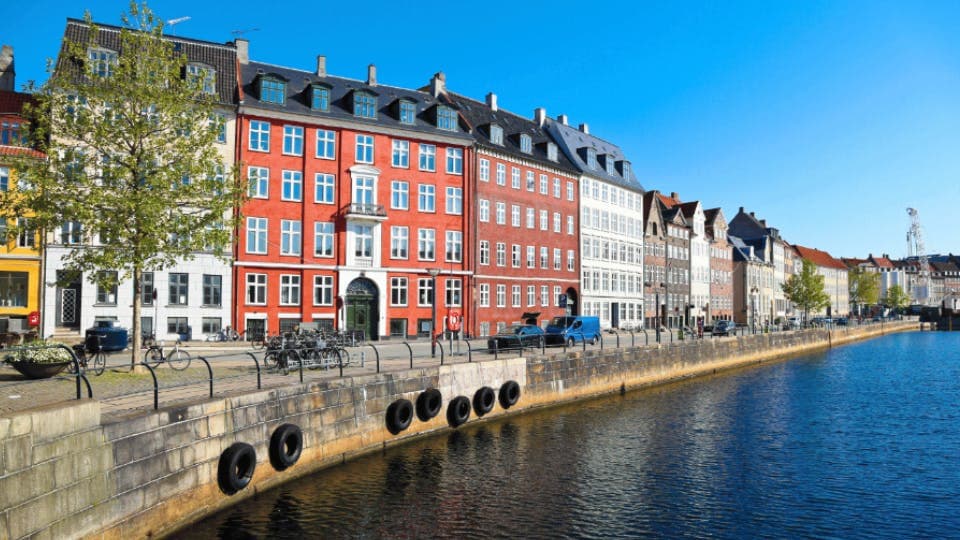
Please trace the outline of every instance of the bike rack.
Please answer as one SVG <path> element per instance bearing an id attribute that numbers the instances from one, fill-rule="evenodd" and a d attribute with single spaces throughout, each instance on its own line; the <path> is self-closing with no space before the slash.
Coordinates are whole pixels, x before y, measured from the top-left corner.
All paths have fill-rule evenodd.
<path id="1" fill-rule="evenodd" d="M 260 365 L 254 353 L 248 350 L 245 354 L 249 355 L 253 360 L 255 364 L 257 372 L 257 388 L 258 390 L 262 388 L 261 370 Z"/>
<path id="2" fill-rule="evenodd" d="M 159 401 L 158 397 L 159 391 L 158 380 L 154 368 L 145 362 L 141 362 L 141 365 L 145 366 L 149 371 L 151 375 L 153 380 L 154 390 L 154 405 L 153 407 L 156 411 L 159 407 Z"/>
<path id="3" fill-rule="evenodd" d="M 436 343 L 440 351 L 440 366 L 444 365 L 444 356 L 445 358 L 444 350 L 442 342 L 443 341 L 438 339 Z"/>
<path id="4" fill-rule="evenodd" d="M 74 365 L 76 382 L 76 395 L 78 400 L 82 399 L 82 393 L 80 381 L 83 380 L 86 385 L 88 393 L 88 398 L 92 399 L 93 397 L 92 388 L 88 379 L 80 368 L 79 361 L 74 351 L 65 345 L 57 343 L 56 348 L 61 348 L 67 350 Z"/>
<path id="5" fill-rule="evenodd" d="M 214 383 L 213 372 L 211 366 L 207 360 L 202 356 L 196 357 L 203 362 L 206 366 L 208 370 L 209 380 L 209 397 L 212 398 L 214 394 Z"/>
<path id="6" fill-rule="evenodd" d="M 470 340 L 465 339 L 461 340 L 467 345 L 468 351 L 468 363 L 472 363 L 472 348 L 470 344 Z"/>
<path id="7" fill-rule="evenodd" d="M 376 372 L 380 374 L 380 354 L 377 348 L 371 343 L 366 344 L 371 347 L 374 350 L 376 359 Z"/>
<path id="8" fill-rule="evenodd" d="M 407 348 L 409 353 L 410 365 L 410 369 L 413 369 L 413 353 L 412 349 L 410 345 L 407 341 L 402 342 Z"/>

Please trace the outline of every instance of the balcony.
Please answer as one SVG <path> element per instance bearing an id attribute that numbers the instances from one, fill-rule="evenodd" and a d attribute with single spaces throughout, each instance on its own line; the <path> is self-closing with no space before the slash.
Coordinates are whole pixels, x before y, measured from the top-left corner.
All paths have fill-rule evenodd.
<path id="1" fill-rule="evenodd" d="M 380 222 L 387 220 L 387 215 L 383 205 L 375 204 L 352 203 L 344 209 L 344 214 L 347 220 L 356 220 Z"/>

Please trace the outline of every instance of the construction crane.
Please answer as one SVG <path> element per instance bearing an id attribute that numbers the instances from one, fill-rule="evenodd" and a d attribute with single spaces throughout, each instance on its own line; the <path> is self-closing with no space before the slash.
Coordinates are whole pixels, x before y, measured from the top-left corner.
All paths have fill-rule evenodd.
<path id="1" fill-rule="evenodd" d="M 908 257 L 916 257 L 919 268 L 915 289 L 916 293 L 915 296 L 919 304 L 926 305 L 929 299 L 930 273 L 930 266 L 928 258 L 926 254 L 918 211 L 912 207 L 908 207 L 907 212 L 911 219 L 911 226 L 907 233 L 908 253 Z"/>
<path id="2" fill-rule="evenodd" d="M 178 24 L 189 20 L 192 18 L 189 16 L 183 16 L 185 17 L 174 18 L 176 19 L 167 20 L 165 24 L 170 30 L 171 35 L 175 35 L 174 27 Z"/>

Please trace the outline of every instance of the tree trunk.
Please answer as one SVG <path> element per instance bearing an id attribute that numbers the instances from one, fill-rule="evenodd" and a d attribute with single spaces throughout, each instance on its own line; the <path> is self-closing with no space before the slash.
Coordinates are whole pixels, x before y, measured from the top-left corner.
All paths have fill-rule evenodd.
<path id="1" fill-rule="evenodd" d="M 133 306 L 133 316 L 131 328 L 132 334 L 132 345 L 131 368 L 134 368 L 141 363 L 141 345 L 142 341 L 141 330 L 141 315 L 142 296 L 141 292 L 142 268 L 138 265 L 134 265 L 133 274 L 133 287 L 134 291 Z M 154 325 L 157 325 L 155 320 Z"/>

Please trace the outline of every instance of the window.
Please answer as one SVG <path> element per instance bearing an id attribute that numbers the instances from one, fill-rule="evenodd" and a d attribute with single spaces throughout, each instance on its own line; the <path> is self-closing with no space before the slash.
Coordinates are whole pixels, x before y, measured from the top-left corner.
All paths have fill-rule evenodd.
<path id="1" fill-rule="evenodd" d="M 280 80 L 268 77 L 260 77 L 260 101 L 270 103 L 282 104 L 285 102 L 286 84 Z"/>
<path id="2" fill-rule="evenodd" d="M 560 234 L 562 225 L 561 222 L 561 214 L 556 211 L 553 215 L 553 232 Z"/>
<path id="3" fill-rule="evenodd" d="M 539 177 L 539 190 L 540 194 L 547 195 L 549 192 L 549 180 L 547 175 L 541 174 Z"/>
<path id="4" fill-rule="evenodd" d="M 154 295 L 154 274 L 151 272 L 143 272 L 141 275 L 140 286 L 141 306 L 152 306 L 154 302 L 153 293 Z"/>
<path id="5" fill-rule="evenodd" d="M 560 307 L 560 303 L 561 287 L 557 286 L 554 286 L 553 293 L 554 300 L 554 304 L 556 307 Z"/>
<path id="6" fill-rule="evenodd" d="M 532 285 L 527 285 L 527 306 L 536 306 L 536 286 Z"/>
<path id="7" fill-rule="evenodd" d="M 436 145 L 424 144 L 419 144 L 419 169 L 423 171 L 435 171 L 436 149 Z"/>
<path id="8" fill-rule="evenodd" d="M 408 227 L 404 226 L 391 226 L 391 258 L 396 259 L 408 259 L 409 234 Z"/>
<path id="9" fill-rule="evenodd" d="M 535 209 L 531 208 L 526 208 L 526 226 L 529 230 L 535 228 Z"/>
<path id="10" fill-rule="evenodd" d="M 570 201 L 574 201 L 574 195 L 575 191 L 574 184 L 572 181 L 568 181 L 567 184 L 567 200 Z"/>
<path id="11" fill-rule="evenodd" d="M 597 155 L 595 150 L 589 147 L 586 152 L 587 158 L 587 164 L 589 168 L 594 169 L 598 169 Z"/>
<path id="12" fill-rule="evenodd" d="M 283 146 L 282 153 L 288 155 L 303 156 L 303 150 L 304 128 L 300 126 L 293 126 L 285 125 L 283 128 Z"/>
<path id="13" fill-rule="evenodd" d="M 502 145 L 503 143 L 503 131 L 501 127 L 495 124 L 491 124 L 490 129 L 491 141 L 493 144 Z"/>
<path id="14" fill-rule="evenodd" d="M 506 307 L 506 286 L 502 284 L 498 284 L 496 287 L 496 301 L 497 307 Z"/>
<path id="15" fill-rule="evenodd" d="M 311 88 L 311 107 L 313 110 L 325 112 L 329 110 L 330 96 L 330 90 L 324 87 L 317 85 L 313 85 Z"/>
<path id="16" fill-rule="evenodd" d="M 409 186 L 408 182 L 396 180 L 391 182 L 391 208 L 394 209 L 407 210 L 409 207 Z"/>
<path id="17" fill-rule="evenodd" d="M 370 176 L 355 176 L 353 184 L 353 196 L 352 203 L 366 206 L 375 204 L 375 178 Z"/>
<path id="18" fill-rule="evenodd" d="M 355 160 L 359 163 L 368 163 L 372 164 L 374 161 L 374 140 L 373 136 L 367 135 L 356 135 L 356 145 Z"/>
<path id="19" fill-rule="evenodd" d="M 20 230 L 17 239 L 16 245 L 20 248 L 34 248 L 36 245 L 36 230 L 30 226 L 29 220 L 25 218 L 17 218 L 17 225 Z M 3 231 L 4 224 L 2 222 L 4 218 L 0 218 L 0 245 L 2 245 Z"/>
<path id="20" fill-rule="evenodd" d="M 281 220 L 281 255 L 288 255 L 299 256 L 301 253 L 301 222 L 292 220 Z"/>
<path id="21" fill-rule="evenodd" d="M 535 182 L 535 174 L 531 171 L 527 171 L 526 178 L 526 189 L 530 192 L 534 192 L 536 187 Z"/>
<path id="22" fill-rule="evenodd" d="M 249 126 L 249 150 L 254 151 L 269 152 L 270 148 L 270 125 L 268 122 L 252 120 Z"/>
<path id="23" fill-rule="evenodd" d="M 185 273 L 169 273 L 168 296 L 168 305 L 188 305 L 189 275 Z"/>
<path id="24" fill-rule="evenodd" d="M 399 168 L 409 168 L 409 141 L 401 140 L 392 140 L 392 166 Z"/>
<path id="25" fill-rule="evenodd" d="M 489 181 L 490 169 L 490 164 L 488 159 L 479 159 L 479 177 L 480 181 L 487 182 Z"/>
<path id="26" fill-rule="evenodd" d="M 251 305 L 262 305 L 266 304 L 267 279 L 267 274 L 255 274 L 251 273 L 246 275 L 246 304 Z"/>
<path id="27" fill-rule="evenodd" d="M 521 251 L 521 246 L 517 244 L 513 244 L 511 251 L 511 266 L 516 268 L 520 267 Z"/>
<path id="28" fill-rule="evenodd" d="M 268 222 L 267 218 L 247 217 L 247 230 L 246 253 L 253 254 L 267 254 L 267 232 Z"/>
<path id="29" fill-rule="evenodd" d="M 519 205 L 511 205 L 511 225 L 515 227 L 521 227 L 521 210 Z"/>
<path id="30" fill-rule="evenodd" d="M 222 302 L 222 276 L 218 275 L 210 275 L 204 274 L 202 280 L 203 289 L 202 292 L 202 301 L 204 306 L 221 306 Z"/>
<path id="31" fill-rule="evenodd" d="M 7 167 L 0 167 L 0 192 L 7 192 L 10 188 L 10 169 Z M 4 142 L 3 144 L 8 144 Z"/>
<path id="32" fill-rule="evenodd" d="M 532 140 L 530 136 L 526 134 L 520 134 L 520 148 L 523 153 L 532 154 Z"/>
<path id="33" fill-rule="evenodd" d="M 448 262 L 461 262 L 462 260 L 463 241 L 462 232 L 458 231 L 446 231 L 446 241 L 445 260 Z"/>
<path id="34" fill-rule="evenodd" d="M 315 176 L 315 202 L 325 204 L 335 204 L 335 199 L 334 191 L 335 185 L 335 178 L 333 174 L 317 173 Z"/>
<path id="35" fill-rule="evenodd" d="M 445 305 L 449 307 L 461 306 L 462 302 L 462 283 L 460 279 L 457 278 L 453 279 L 445 279 Z"/>
<path id="36" fill-rule="evenodd" d="M 496 265 L 500 267 L 504 267 L 506 260 L 506 244 L 499 241 L 496 245 Z"/>
<path id="37" fill-rule="evenodd" d="M 521 186 L 520 169 L 516 167 L 511 167 L 511 187 L 514 189 L 520 189 Z"/>
<path id="38" fill-rule="evenodd" d="M 290 171 L 284 170 L 282 173 L 282 190 L 281 199 L 287 201 L 302 201 L 302 173 L 298 171 Z"/>
<path id="39" fill-rule="evenodd" d="M 418 187 L 418 210 L 422 212 L 435 212 L 435 195 L 436 185 L 420 184 Z"/>
<path id="40" fill-rule="evenodd" d="M 376 97 L 367 93 L 358 91 L 354 93 L 354 107 L 353 112 L 355 117 L 370 118 L 376 118 Z"/>
<path id="41" fill-rule="evenodd" d="M 435 259 L 435 252 L 436 234 L 434 229 L 418 229 L 418 260 L 429 260 L 431 261 Z"/>
<path id="42" fill-rule="evenodd" d="M 521 307 L 521 285 L 512 285 L 512 307 Z"/>
<path id="43" fill-rule="evenodd" d="M 334 222 L 315 222 L 315 233 L 314 252 L 316 257 L 332 257 L 334 248 Z"/>
<path id="44" fill-rule="evenodd" d="M 575 231 L 574 216 L 570 215 L 568 216 L 567 217 L 567 235 L 571 235 L 575 234 Z"/>
<path id="45" fill-rule="evenodd" d="M 407 278 L 403 277 L 393 277 L 390 282 L 391 298 L 391 306 L 406 306 L 408 301 L 407 296 Z"/>
<path id="46" fill-rule="evenodd" d="M 368 225 L 357 225 L 354 233 L 355 239 L 355 257 L 369 258 L 372 257 L 373 233 L 373 227 Z"/>
<path id="47" fill-rule="evenodd" d="M 499 225 L 505 225 L 505 214 L 506 204 L 503 202 L 496 202 L 496 223 Z"/>
<path id="48" fill-rule="evenodd" d="M 459 148 L 446 148 L 446 172 L 449 174 L 461 175 L 463 172 L 463 150 Z"/>
<path id="49" fill-rule="evenodd" d="M 171 334 L 188 334 L 190 330 L 187 317 L 168 317 L 167 320 L 168 325 L 167 332 Z"/>
<path id="50" fill-rule="evenodd" d="M 543 285 L 541 288 L 541 306 L 549 306 L 550 304 L 549 300 L 550 300 L 549 286 Z"/>
<path id="51" fill-rule="evenodd" d="M 490 205 L 488 200 L 482 199 L 479 201 L 479 205 L 478 218 L 480 222 L 489 222 Z"/>
<path id="52" fill-rule="evenodd" d="M 547 156 L 549 160 L 554 161 L 558 161 L 558 150 L 557 145 L 551 142 L 547 144 Z"/>
<path id="53" fill-rule="evenodd" d="M 400 117 L 400 121 L 401 123 L 410 125 L 415 123 L 416 109 L 415 103 L 407 101 L 401 101 L 399 105 Z"/>
<path id="54" fill-rule="evenodd" d="M 299 305 L 301 296 L 301 284 L 299 275 L 292 275 L 282 274 L 280 277 L 280 305 Z"/>
<path id="55" fill-rule="evenodd" d="M 562 250 L 558 248 L 554 248 L 553 250 L 554 266 L 554 270 L 561 271 L 562 261 Z"/>
<path id="56" fill-rule="evenodd" d="M 437 111 L 437 127 L 444 130 L 453 131 L 457 131 L 457 113 L 451 108 L 443 106 L 438 106 Z"/>
<path id="57" fill-rule="evenodd" d="M 461 215 L 463 212 L 463 192 L 462 188 L 456 187 L 446 187 L 446 214 Z"/>
<path id="58" fill-rule="evenodd" d="M 482 265 L 489 265 L 490 257 L 490 246 L 489 241 L 484 240 L 479 242 L 479 263 Z"/>
<path id="59" fill-rule="evenodd" d="M 316 157 L 322 159 L 335 159 L 336 133 L 330 130 L 316 129 Z"/>
<path id="60" fill-rule="evenodd" d="M 64 223 L 61 227 L 61 233 L 60 237 L 61 243 L 69 245 L 74 244 L 79 244 L 82 239 L 81 223 L 74 221 L 70 221 Z"/>
<path id="61" fill-rule="evenodd" d="M 418 306 L 431 306 L 433 301 L 433 295 L 432 278 L 420 278 L 418 281 Z"/>
<path id="62" fill-rule="evenodd" d="M 553 178 L 553 196 L 558 199 L 561 198 L 562 189 L 561 186 L 561 182 L 559 178 Z"/>
<path id="63" fill-rule="evenodd" d="M 540 251 L 540 267 L 547 270 L 549 262 L 548 260 L 549 254 L 548 248 L 545 246 L 541 246 Z"/>
<path id="64" fill-rule="evenodd" d="M 548 210 L 540 210 L 540 230 L 547 231 L 548 229 Z"/>
<path id="65" fill-rule="evenodd" d="M 97 282 L 96 304 L 101 305 L 117 305 L 117 271 L 98 271 Z"/>
<path id="66" fill-rule="evenodd" d="M 102 49 L 88 49 L 89 72 L 98 77 L 111 77 L 118 60 L 117 53 L 113 51 Z"/>
<path id="67" fill-rule="evenodd" d="M 536 250 L 535 246 L 527 246 L 526 251 L 526 266 L 529 268 L 535 268 L 536 264 Z"/>
<path id="68" fill-rule="evenodd" d="M 506 165 L 499 163 L 496 166 L 496 181 L 497 185 L 502 186 L 506 186 Z"/>
<path id="69" fill-rule="evenodd" d="M 314 305 L 333 305 L 333 276 L 326 276 L 318 275 L 314 277 Z"/>
<path id="70" fill-rule="evenodd" d="M 489 307 L 490 303 L 490 288 L 489 284 L 484 283 L 479 285 L 479 303 L 480 307 Z"/>

